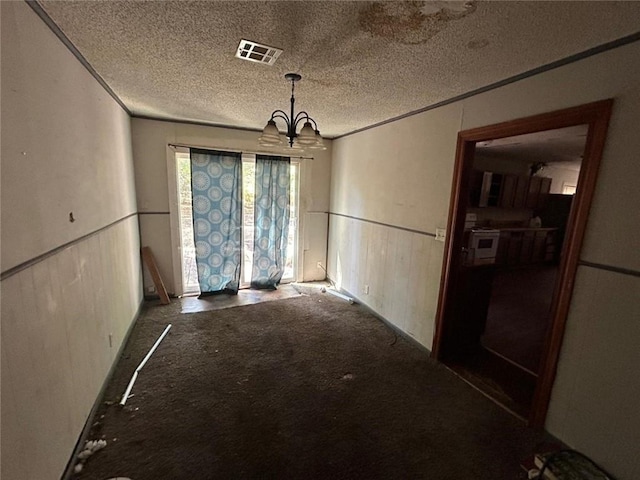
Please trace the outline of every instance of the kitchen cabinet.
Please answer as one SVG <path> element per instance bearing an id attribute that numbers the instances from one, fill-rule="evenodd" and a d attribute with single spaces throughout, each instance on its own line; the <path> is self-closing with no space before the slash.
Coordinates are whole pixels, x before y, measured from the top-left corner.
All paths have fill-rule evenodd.
<path id="1" fill-rule="evenodd" d="M 510 244 L 511 232 L 503 230 L 500 233 L 497 251 L 496 256 L 496 265 L 507 265 L 508 261 L 509 249 Z"/>
<path id="2" fill-rule="evenodd" d="M 502 177 L 501 195 L 500 197 L 499 206 L 505 208 L 524 208 L 527 200 L 527 196 L 529 192 L 529 177 L 520 175 L 510 174 L 504 174 Z M 548 179 L 550 186 L 550 179 Z"/>
<path id="3" fill-rule="evenodd" d="M 472 174 L 470 194 L 470 205 L 482 207 L 490 207 L 499 205 L 501 195 L 503 179 L 503 175 L 491 172 L 485 172 L 474 170 Z"/>
<path id="4" fill-rule="evenodd" d="M 511 206 L 514 208 L 524 208 L 529 186 L 529 177 L 525 176 L 517 176 L 517 180 L 515 193 L 513 203 Z"/>
<path id="5" fill-rule="evenodd" d="M 535 232 L 530 230 L 522 232 L 522 241 L 520 250 L 519 255 L 519 264 L 528 264 L 532 263 L 533 255 L 533 251 Z"/>
<path id="6" fill-rule="evenodd" d="M 506 265 L 510 266 L 514 266 L 519 264 L 521 260 L 520 253 L 522 246 L 523 235 L 520 231 L 515 233 L 509 232 L 509 234 L 506 238 L 507 245 L 506 246 L 507 250 L 507 254 Z"/>
<path id="7" fill-rule="evenodd" d="M 558 263 L 560 254 L 561 240 L 558 229 L 554 229 L 549 231 L 545 238 L 544 259 L 544 263 L 554 262 Z"/>
<path id="8" fill-rule="evenodd" d="M 508 229 L 500 229 L 500 235 L 496 259 L 496 265 L 501 266 L 510 266 L 527 265 L 539 263 L 550 262 L 554 260 L 556 256 L 557 247 L 556 243 L 557 232 L 557 228 L 512 228 Z"/>
<path id="9" fill-rule="evenodd" d="M 552 179 L 547 177 L 540 177 L 541 179 L 540 192 L 539 190 L 536 206 L 537 209 L 541 209 L 545 206 L 548 196 L 550 192 L 551 183 Z"/>
<path id="10" fill-rule="evenodd" d="M 503 208 L 520 208 L 537 209 L 543 207 L 550 190 L 551 178 L 487 172 L 473 170 L 470 193 L 470 206 L 487 207 L 495 206 Z"/>
<path id="11" fill-rule="evenodd" d="M 551 178 L 532 176 L 534 177 L 529 177 L 529 182 L 525 207 L 532 209 L 538 209 L 543 207 L 550 190 L 551 182 Z"/>
<path id="12" fill-rule="evenodd" d="M 530 177 L 525 207 L 531 209 L 536 208 L 541 187 L 541 183 L 542 178 L 534 176 Z"/>
<path id="13" fill-rule="evenodd" d="M 545 262 L 546 256 L 547 241 L 549 236 L 552 235 L 552 232 L 540 231 L 535 231 L 533 237 L 533 241 L 531 259 L 531 263 L 541 263 Z"/>
<path id="14" fill-rule="evenodd" d="M 502 180 L 501 193 L 499 203 L 499 207 L 509 207 L 513 206 L 515 197 L 518 178 L 518 175 L 508 174 L 504 174 Z"/>

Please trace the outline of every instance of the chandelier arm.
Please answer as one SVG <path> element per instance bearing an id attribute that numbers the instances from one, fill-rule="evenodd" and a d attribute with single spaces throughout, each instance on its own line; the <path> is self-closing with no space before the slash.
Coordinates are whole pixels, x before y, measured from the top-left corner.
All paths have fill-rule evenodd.
<path id="1" fill-rule="evenodd" d="M 308 120 L 313 124 L 314 128 L 314 130 L 318 130 L 317 124 L 313 118 L 311 117 L 307 117 Z"/>
<path id="2" fill-rule="evenodd" d="M 279 118 L 285 121 L 287 128 L 288 131 L 290 126 L 290 121 L 288 117 L 285 112 L 279 111 L 275 111 L 272 113 L 271 120 L 272 120 L 276 118 Z"/>
<path id="3" fill-rule="evenodd" d="M 295 125 L 296 129 L 300 121 L 305 120 L 310 118 L 306 111 L 301 111 L 296 115 L 294 120 L 291 122 Z"/>
<path id="4" fill-rule="evenodd" d="M 298 123 L 303 120 L 305 120 L 311 123 L 312 123 L 314 130 L 318 130 L 317 124 L 316 121 L 305 112 L 301 112 L 297 115 L 299 116 L 300 114 L 304 114 L 305 116 L 298 119 L 296 116 L 296 122 L 295 124 L 297 129 L 297 127 Z"/>
<path id="5" fill-rule="evenodd" d="M 279 109 L 274 111 L 271 115 L 271 119 L 278 118 L 280 118 L 286 121 L 287 125 L 288 125 L 292 122 L 287 114 L 287 113 L 282 110 Z"/>

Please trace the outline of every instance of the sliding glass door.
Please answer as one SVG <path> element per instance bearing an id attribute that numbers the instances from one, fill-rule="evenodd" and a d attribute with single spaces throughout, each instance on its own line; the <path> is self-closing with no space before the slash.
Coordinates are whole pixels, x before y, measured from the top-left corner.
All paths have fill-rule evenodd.
<path id="1" fill-rule="evenodd" d="M 175 156 L 178 204 L 178 219 L 183 295 L 199 294 L 199 291 L 193 232 L 190 155 L 186 152 L 176 152 Z M 242 154 L 242 163 L 243 199 L 242 197 L 243 238 L 242 267 L 240 288 L 247 288 L 250 284 L 253 261 L 254 243 L 255 169 L 255 155 L 249 154 Z M 290 208 L 288 238 L 284 273 L 281 283 L 288 283 L 296 280 L 297 265 L 299 193 L 299 177 L 300 165 L 298 161 L 292 159 L 290 171 Z"/>

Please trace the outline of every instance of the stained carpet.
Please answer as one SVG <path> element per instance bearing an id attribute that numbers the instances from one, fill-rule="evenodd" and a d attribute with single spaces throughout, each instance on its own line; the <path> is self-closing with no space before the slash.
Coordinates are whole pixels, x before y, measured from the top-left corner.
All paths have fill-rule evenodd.
<path id="1" fill-rule="evenodd" d="M 138 321 L 107 390 L 89 438 L 105 438 L 109 445 L 89 458 L 77 479 L 103 479 L 120 476 L 134 480 L 167 479 L 508 479 L 524 478 L 518 463 L 550 437 L 529 428 L 428 357 L 428 352 L 393 331 L 363 308 L 309 288 L 304 296 L 202 313 L 181 314 L 178 301 L 168 306 L 148 305 Z M 174 326 L 144 368 L 124 409 L 117 404 L 134 370 L 168 323 Z"/>

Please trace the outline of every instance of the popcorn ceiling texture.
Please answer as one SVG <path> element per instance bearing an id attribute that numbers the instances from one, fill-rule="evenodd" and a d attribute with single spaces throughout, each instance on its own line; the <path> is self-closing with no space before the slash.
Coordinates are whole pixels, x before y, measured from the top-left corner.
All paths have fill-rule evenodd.
<path id="1" fill-rule="evenodd" d="M 40 1 L 43 8 L 135 115 L 262 129 L 273 109 L 289 109 L 290 86 L 284 79 L 285 72 L 298 72 L 303 77 L 296 89 L 296 110 L 304 109 L 317 120 L 323 136 L 337 136 L 430 105 L 639 31 L 640 27 L 640 2 L 540 2 L 534 1 L 484 2 L 358 2 L 266 1 Z M 241 37 L 285 50 L 274 66 L 260 65 L 233 57 Z"/>

